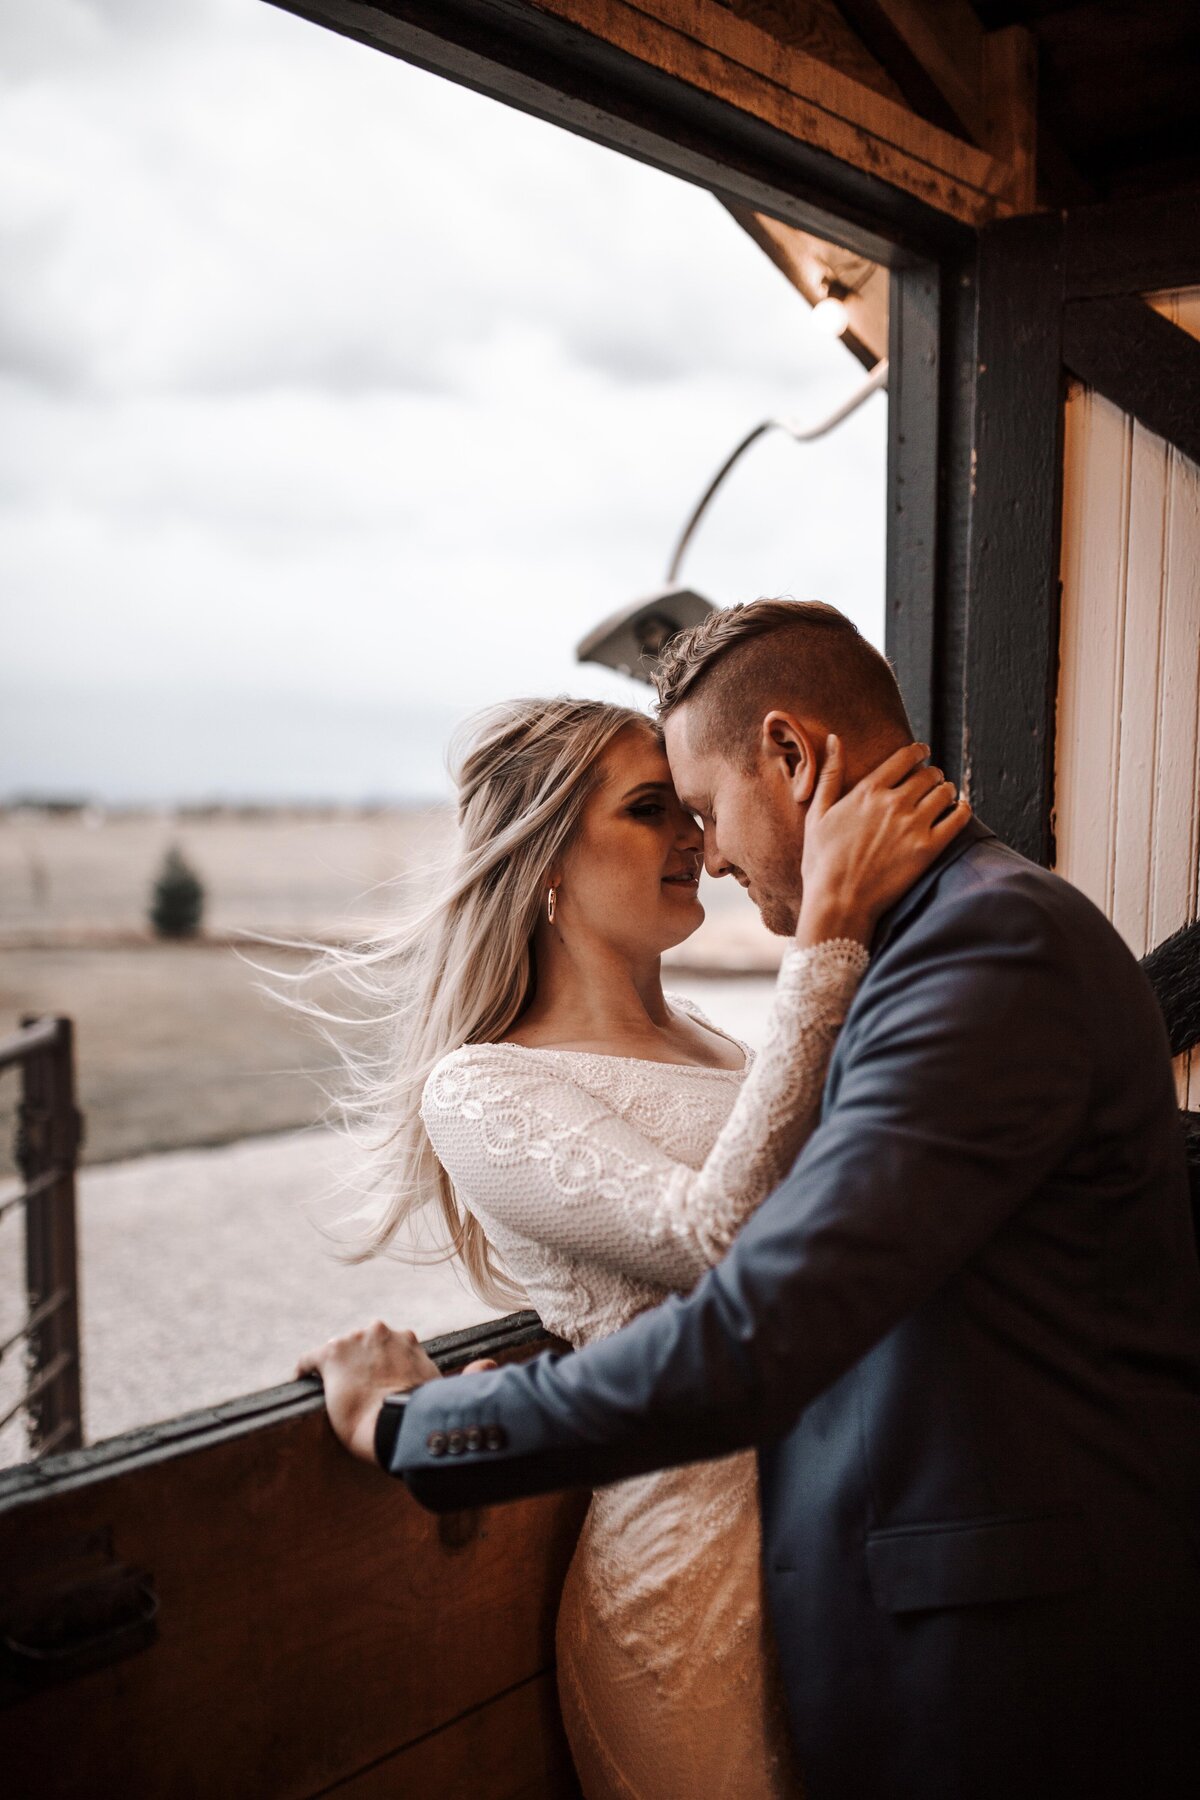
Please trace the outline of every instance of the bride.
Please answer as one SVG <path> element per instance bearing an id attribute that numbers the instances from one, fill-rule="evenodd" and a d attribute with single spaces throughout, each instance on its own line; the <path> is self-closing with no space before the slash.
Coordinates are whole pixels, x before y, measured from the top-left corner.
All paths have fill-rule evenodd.
<path id="1" fill-rule="evenodd" d="M 446 889 L 400 937 L 349 964 L 359 989 L 387 997 L 389 1047 L 374 1068 L 359 1064 L 362 1107 L 386 1127 L 385 1204 L 364 1255 L 385 1249 L 410 1213 L 436 1199 L 456 1253 L 487 1304 L 529 1303 L 549 1329 L 578 1347 L 615 1330 L 671 1292 L 687 1292 L 787 1171 L 816 1121 L 830 1052 L 866 966 L 874 926 L 968 818 L 921 744 L 899 751 L 841 798 L 842 748 L 833 738 L 804 826 L 802 908 L 779 972 L 759 1055 L 660 983 L 660 956 L 701 924 L 702 829 L 676 798 L 658 730 L 646 714 L 600 702 L 557 699 L 507 702 L 476 717 L 456 762 L 460 840 Z M 779 1800 L 798 1793 L 761 1590 L 755 1452 L 747 1451 L 616 1482 L 595 1490 L 567 1576 L 557 1622 L 557 1671 L 563 1718 L 586 1800 Z"/>

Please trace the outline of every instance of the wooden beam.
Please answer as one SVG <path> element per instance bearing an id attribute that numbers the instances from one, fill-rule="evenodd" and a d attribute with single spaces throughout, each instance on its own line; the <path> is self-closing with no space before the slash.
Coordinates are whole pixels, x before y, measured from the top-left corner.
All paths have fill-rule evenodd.
<path id="1" fill-rule="evenodd" d="M 892 273 L 890 280 L 889 329 L 885 650 L 898 679 L 915 737 L 937 746 L 939 737 L 935 693 L 941 376 L 940 357 L 940 280 L 937 268 L 920 264 Z"/>
<path id="2" fill-rule="evenodd" d="M 904 103 L 906 98 L 900 87 L 848 22 L 836 0 L 720 0 L 729 11 L 761 28 L 779 41 L 800 50 L 894 100 Z"/>
<path id="3" fill-rule="evenodd" d="M 533 5 L 636 55 L 666 73 L 734 103 L 747 112 L 855 166 L 865 168 L 966 223 L 976 225 L 996 215 L 1007 174 L 991 157 L 917 117 L 906 107 L 774 37 L 710 0 L 532 0 Z"/>
<path id="4" fill-rule="evenodd" d="M 943 265 L 938 351 L 941 368 L 938 460 L 941 485 L 937 523 L 936 654 L 934 661 L 935 747 L 942 766 L 963 784 L 979 817 L 1022 853 L 1047 865 L 1053 861 L 1052 817 L 1063 401 L 1060 218 L 1050 213 L 1000 221 L 981 232 L 973 256 Z"/>
<path id="5" fill-rule="evenodd" d="M 895 78 L 905 98 L 924 115 L 984 146 L 987 140 L 982 84 L 984 30 L 976 13 L 966 0 L 938 0 L 938 5 L 918 4 L 916 0 L 840 0 L 841 9 L 868 49 Z"/>
<path id="6" fill-rule="evenodd" d="M 907 102 L 927 119 L 987 150 L 1006 171 L 1002 212 L 1031 212 L 1036 204 L 1036 43 L 1029 28 L 1017 25 L 987 33 L 967 0 L 843 0 L 841 6 L 868 48 L 896 80 Z"/>
<path id="7" fill-rule="evenodd" d="M 1200 284 L 1200 184 L 1162 195 L 1068 209 L 1064 225 L 1064 280 L 1067 299 L 1136 294 Z"/>
<path id="8" fill-rule="evenodd" d="M 1070 301 L 1064 308 L 1063 360 L 1073 374 L 1191 459 L 1200 463 L 1200 341 L 1163 317 L 1138 297 L 1118 295 Z"/>
<path id="9" fill-rule="evenodd" d="M 827 274 L 851 290 L 846 302 L 851 324 L 842 336 L 841 343 L 868 370 L 888 354 L 888 271 L 799 229 L 735 203 L 725 202 L 727 211 L 812 307 L 825 296 L 824 279 Z"/>
<path id="10" fill-rule="evenodd" d="M 1018 214 L 1032 212 L 1036 207 L 1037 157 L 1037 69 L 1036 46 L 1032 32 L 1024 26 L 1016 25 L 983 36 L 981 80 L 984 116 L 984 144 L 1006 173 L 1002 198 L 1005 212 Z"/>
<path id="11" fill-rule="evenodd" d="M 1058 628 L 1063 416 L 1061 223 L 1056 214 L 1001 221 L 980 235 L 970 523 L 963 668 L 963 782 L 976 813 L 1014 848 L 1043 865 L 1053 863 L 1052 813 Z"/>
<path id="12" fill-rule="evenodd" d="M 971 528 L 975 491 L 978 298 L 977 240 L 958 259 L 946 258 L 939 271 L 937 354 L 938 381 L 937 444 L 938 483 L 935 497 L 934 646 L 932 654 L 933 734 L 925 734 L 947 774 L 961 784 L 963 777 L 963 743 L 965 732 L 965 653 L 970 575 Z"/>
<path id="13" fill-rule="evenodd" d="M 973 227 L 1003 211 L 1007 172 L 986 154 L 925 123 L 899 104 L 742 21 L 712 0 L 444 0 L 276 0 L 290 10 L 731 196 L 879 261 L 892 261 L 897 236 L 911 248 L 932 247 L 939 228 Z"/>

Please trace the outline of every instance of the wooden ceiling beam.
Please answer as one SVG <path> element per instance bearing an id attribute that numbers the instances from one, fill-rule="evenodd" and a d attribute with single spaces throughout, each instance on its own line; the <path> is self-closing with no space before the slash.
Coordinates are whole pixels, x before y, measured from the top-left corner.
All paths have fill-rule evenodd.
<path id="1" fill-rule="evenodd" d="M 779 41 L 804 52 L 895 101 L 905 104 L 907 100 L 899 85 L 853 29 L 834 0 L 721 0 L 721 4 L 736 16 L 751 22 Z"/>
<path id="2" fill-rule="evenodd" d="M 872 54 L 895 79 L 909 104 L 935 123 L 987 150 L 1008 173 L 1002 212 L 1031 212 L 1036 204 L 1036 45 L 1032 32 L 1021 24 L 986 33 L 974 9 L 964 0 L 839 0 L 839 7 Z"/>
<path id="3" fill-rule="evenodd" d="M 999 157 L 920 117 L 913 109 L 739 16 L 719 0 L 273 0 L 288 9 L 706 185 L 890 265 L 921 246 L 943 243 L 1024 207 L 1011 167 Z"/>
<path id="4" fill-rule="evenodd" d="M 1015 25 L 985 35 L 982 41 L 981 83 L 985 145 L 1006 173 L 1005 210 L 1020 214 L 1036 210 L 1037 152 L 1037 58 L 1035 38 L 1025 26 Z"/>
<path id="5" fill-rule="evenodd" d="M 987 142 L 983 88 L 983 26 L 967 0 L 938 0 L 921 4 L 916 0 L 839 0 L 840 9 L 870 52 L 896 80 L 906 100 L 927 116 L 984 147 Z"/>
<path id="6" fill-rule="evenodd" d="M 880 178 L 952 218 L 974 227 L 1012 210 L 1010 170 L 989 153 L 924 120 L 907 107 L 784 42 L 711 0 L 529 0 L 529 9 L 563 21 L 845 163 Z"/>

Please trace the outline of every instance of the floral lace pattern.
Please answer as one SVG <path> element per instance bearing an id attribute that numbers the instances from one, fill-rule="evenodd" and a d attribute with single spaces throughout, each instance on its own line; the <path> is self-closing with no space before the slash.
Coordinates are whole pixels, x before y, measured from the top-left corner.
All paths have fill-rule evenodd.
<path id="1" fill-rule="evenodd" d="M 791 1165 L 815 1122 L 832 1046 L 869 959 L 860 944 L 837 941 L 787 953 L 781 965 L 762 1051 L 734 1070 L 503 1044 L 466 1045 L 440 1061 L 426 1083 L 421 1110 L 432 1144 L 457 1190 L 548 1327 L 577 1347 L 608 1334 L 673 1291 L 685 1291 L 724 1254 L 740 1226 Z M 608 1484 L 595 1492 L 565 1584 L 558 1624 L 560 1687 L 568 1733 L 587 1800 L 729 1794 L 741 1800 L 781 1800 L 796 1793 L 762 1608 L 756 1461 L 752 1451 Z M 673 995 L 671 1005 L 708 1024 L 699 1007 Z"/>

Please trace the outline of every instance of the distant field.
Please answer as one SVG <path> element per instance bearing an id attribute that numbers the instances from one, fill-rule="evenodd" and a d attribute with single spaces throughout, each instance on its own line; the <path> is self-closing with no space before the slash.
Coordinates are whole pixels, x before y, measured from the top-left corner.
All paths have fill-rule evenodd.
<path id="1" fill-rule="evenodd" d="M 86 1125 L 84 1161 L 101 1162 L 185 1146 L 219 1143 L 314 1121 L 324 1105 L 314 1076 L 329 1056 L 305 1025 L 254 991 L 258 976 L 225 946 L 149 944 L 131 948 L 7 950 L 0 955 L 0 1029 L 9 1030 L 24 1013 L 63 1013 L 75 1019 L 78 1079 Z M 10 1168 L 16 1076 L 9 1071 L 0 1082 L 0 1167 Z M 299 967 L 302 959 L 272 955 L 275 968 Z"/>
<path id="2" fill-rule="evenodd" d="M 168 814 L 69 815 L 59 818 L 38 813 L 0 815 L 0 940 L 50 934 L 144 930 L 152 883 L 167 846 L 178 845 L 201 877 L 208 894 L 204 926 L 210 933 L 237 933 L 248 929 L 286 932 L 346 932 L 386 916 L 422 883 L 424 869 L 450 841 L 453 821 L 445 808 L 354 814 L 290 812 L 174 818 Z"/>
<path id="3" fill-rule="evenodd" d="M 319 1083 L 331 1056 L 309 1027 L 256 992 L 257 975 L 224 940 L 227 933 L 348 937 L 388 916 L 425 889 L 428 867 L 450 840 L 451 823 L 445 811 L 338 816 L 289 813 L 180 820 L 154 816 L 113 816 L 101 823 L 36 815 L 0 817 L 0 1033 L 13 1029 L 23 1013 L 63 1013 L 76 1020 L 78 1075 L 87 1128 L 84 1161 L 107 1162 L 155 1151 L 218 1143 L 311 1123 L 325 1106 Z M 709 920 L 680 952 L 692 966 L 770 968 L 779 951 L 744 898 L 730 883 L 706 883 Z M 145 903 L 156 867 L 169 843 L 178 843 L 206 882 L 208 939 L 183 945 L 159 942 L 145 930 Z M 0 1079 L 0 1169 L 11 1169 L 12 1112 L 17 1083 L 11 1072 Z M 245 951 L 281 971 L 301 968 L 304 958 L 277 951 Z"/>
<path id="4" fill-rule="evenodd" d="M 324 1102 L 316 1078 L 330 1057 L 311 1031 L 256 991 L 257 974 L 225 941 L 225 935 L 257 931 L 286 936 L 350 936 L 398 908 L 423 880 L 423 871 L 447 841 L 451 822 L 444 811 L 344 816 L 294 813 L 173 820 L 166 816 L 55 817 L 11 815 L 0 824 L 0 1031 L 15 1027 L 23 1013 L 64 1013 L 76 1020 L 78 1077 L 87 1126 L 84 1161 L 107 1162 L 148 1152 L 221 1142 L 309 1123 L 320 1116 Z M 205 939 L 166 944 L 149 935 L 144 914 L 153 877 L 167 845 L 179 844 L 206 884 Z M 11 1111 L 17 1083 L 11 1073 L 0 1082 L 0 1166 L 11 1167 Z M 276 951 L 242 950 L 280 971 L 299 969 L 305 958 Z"/>
<path id="5" fill-rule="evenodd" d="M 347 936 L 388 918 L 428 889 L 429 873 L 452 843 L 453 822 L 446 807 L 344 814 L 296 811 L 175 818 L 165 814 L 54 816 L 0 812 L 0 945 L 85 940 L 91 933 L 145 933 L 151 885 L 167 846 L 178 845 L 203 880 L 208 895 L 203 928 L 210 934 L 236 934 L 246 931 Z M 698 966 L 774 969 L 780 948 L 734 883 L 706 881 L 701 892 L 709 917 L 677 956 Z"/>

